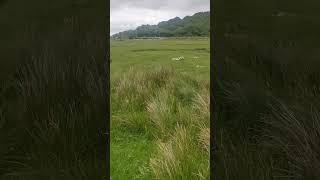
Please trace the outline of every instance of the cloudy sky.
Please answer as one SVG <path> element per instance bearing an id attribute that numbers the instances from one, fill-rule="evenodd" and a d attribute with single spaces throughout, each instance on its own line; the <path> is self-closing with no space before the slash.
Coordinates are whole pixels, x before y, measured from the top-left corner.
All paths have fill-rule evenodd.
<path id="1" fill-rule="evenodd" d="M 110 11 L 111 15 L 110 20 L 110 35 L 126 30 L 133 29 L 143 24 L 156 24 L 161 21 L 165 21 L 178 16 L 178 17 L 182 18 L 188 15 L 192 15 L 197 12 L 206 11 L 210 11 L 210 0 L 111 0 L 111 7 Z"/>

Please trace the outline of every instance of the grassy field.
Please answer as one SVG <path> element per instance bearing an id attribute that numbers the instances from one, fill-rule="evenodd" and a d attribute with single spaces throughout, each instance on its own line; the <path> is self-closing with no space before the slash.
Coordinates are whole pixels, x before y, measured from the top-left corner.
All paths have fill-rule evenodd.
<path id="1" fill-rule="evenodd" d="M 160 40 L 137 40 L 111 41 L 111 150 L 111 180 L 136 179 L 209 179 L 209 134 L 210 130 L 209 123 L 209 86 L 210 73 L 209 60 L 210 54 L 209 39 L 164 39 Z M 176 61 L 171 59 L 184 56 L 184 60 Z"/>
<path id="2" fill-rule="evenodd" d="M 210 54 L 209 43 L 209 39 L 166 39 L 162 40 L 137 40 L 115 41 L 111 41 L 111 72 L 112 80 L 132 68 L 136 71 L 143 71 L 151 68 L 155 66 L 170 66 L 179 72 L 201 77 L 203 79 L 209 80 L 209 58 Z M 172 61 L 173 57 L 185 56 L 185 61 L 177 62 Z M 198 64 L 200 67 L 196 68 Z"/>

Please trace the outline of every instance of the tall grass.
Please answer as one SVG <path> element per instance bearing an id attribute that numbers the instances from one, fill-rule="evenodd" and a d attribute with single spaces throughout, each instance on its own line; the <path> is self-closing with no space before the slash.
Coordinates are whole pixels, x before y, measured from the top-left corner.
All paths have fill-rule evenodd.
<path id="1" fill-rule="evenodd" d="M 246 32 L 242 38 L 240 32 L 230 32 L 229 36 L 219 36 L 216 48 L 216 61 L 214 61 L 213 77 L 214 111 L 217 147 L 216 176 L 221 179 L 317 179 L 319 175 L 317 148 L 318 125 L 319 97 L 319 72 L 315 70 L 320 64 L 314 59 L 319 56 L 309 42 L 298 39 L 292 39 L 294 46 L 282 44 L 278 46 L 272 45 L 274 38 L 255 32 Z M 287 41 L 280 36 L 278 41 L 282 43 Z"/>
<path id="2" fill-rule="evenodd" d="M 320 133 L 319 120 L 319 110 L 315 108 L 310 108 L 310 110 L 299 108 L 292 108 L 288 107 L 282 103 L 278 103 L 280 104 L 272 106 L 272 113 L 263 119 L 268 128 L 265 131 L 265 136 L 264 140 L 266 148 L 271 149 L 276 152 L 277 152 L 287 160 L 286 166 L 282 167 L 282 171 L 278 172 L 282 175 L 290 176 L 294 179 L 315 179 L 319 177 L 320 164 L 319 157 L 319 137 Z"/>
<path id="3" fill-rule="evenodd" d="M 106 100 L 107 96 L 105 83 L 107 79 L 104 67 L 104 48 L 102 42 L 103 36 L 97 37 L 102 34 L 93 30 L 88 32 L 85 36 L 72 27 L 78 23 L 65 23 L 62 27 L 62 33 L 50 33 L 46 35 L 42 34 L 34 35 L 30 40 L 38 46 L 25 47 L 23 59 L 12 59 L 17 61 L 14 71 L 8 72 L 7 77 L 1 80 L 0 101 L 0 142 L 0 179 L 103 179 L 106 175 L 106 137 L 107 107 Z M 26 31 L 24 38 L 28 39 Z M 74 47 L 81 44 L 83 47 Z M 78 51 L 82 48 L 87 51 Z"/>
<path id="4" fill-rule="evenodd" d="M 209 156 L 210 128 L 209 119 L 210 115 L 209 108 L 209 90 L 205 83 L 202 85 L 202 81 L 189 76 L 180 74 L 171 68 L 162 66 L 152 68 L 148 70 L 137 72 L 132 69 L 119 78 L 113 80 L 111 99 L 116 104 L 112 108 L 112 131 L 123 131 L 145 135 L 149 136 L 152 141 L 156 144 L 155 151 L 149 156 L 149 163 L 140 166 L 141 177 L 150 177 L 154 179 L 209 179 Z M 132 128 L 136 128 L 135 132 Z"/>

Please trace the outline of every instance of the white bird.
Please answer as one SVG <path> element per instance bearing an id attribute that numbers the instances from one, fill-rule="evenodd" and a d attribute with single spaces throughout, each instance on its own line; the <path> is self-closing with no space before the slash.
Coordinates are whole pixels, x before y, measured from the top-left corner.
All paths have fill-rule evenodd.
<path id="1" fill-rule="evenodd" d="M 184 57 L 182 56 L 176 58 L 172 58 L 172 60 L 179 61 L 184 59 Z"/>

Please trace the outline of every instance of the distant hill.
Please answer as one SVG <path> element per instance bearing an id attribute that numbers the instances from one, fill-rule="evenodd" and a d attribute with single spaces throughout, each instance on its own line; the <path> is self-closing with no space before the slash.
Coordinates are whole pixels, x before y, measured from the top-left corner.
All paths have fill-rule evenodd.
<path id="1" fill-rule="evenodd" d="M 161 22 L 156 25 L 143 25 L 138 27 L 134 30 L 130 30 L 121 32 L 113 35 L 111 38 L 118 39 L 129 39 L 147 37 L 170 37 L 193 36 L 209 36 L 210 30 L 210 11 L 206 12 L 199 12 L 191 16 L 187 16 L 182 19 L 178 17 L 165 21 Z"/>

